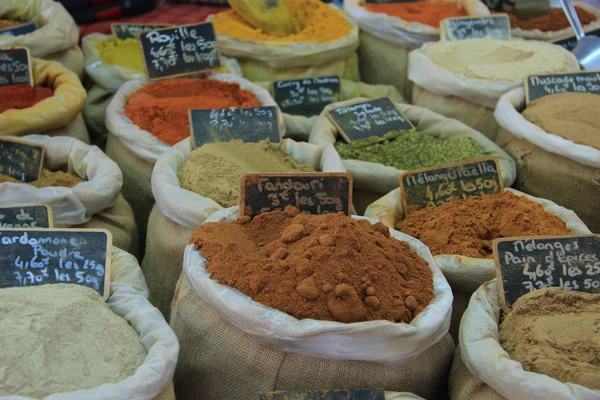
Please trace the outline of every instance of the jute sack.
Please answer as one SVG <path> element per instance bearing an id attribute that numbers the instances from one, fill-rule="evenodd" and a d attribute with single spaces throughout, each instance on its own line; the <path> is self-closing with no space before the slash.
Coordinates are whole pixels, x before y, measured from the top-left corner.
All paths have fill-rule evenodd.
<path id="1" fill-rule="evenodd" d="M 156 203 L 152 210 L 148 223 L 146 250 L 142 265 L 150 290 L 150 301 L 168 318 L 177 280 L 180 276 L 184 250 L 193 231 L 211 215 L 223 207 L 210 198 L 202 196 L 182 188 L 179 183 L 178 172 L 192 151 L 190 139 L 186 139 L 163 153 L 156 163 L 152 175 L 152 190 Z M 332 172 L 345 172 L 342 162 L 332 146 L 316 146 L 285 139 L 281 144 L 297 163 L 312 165 L 317 171 Z"/>
<path id="2" fill-rule="evenodd" d="M 413 83 L 412 104 L 425 107 L 447 117 L 457 119 L 491 139 L 495 140 L 499 128 L 494 115 L 494 109 L 500 97 L 512 89 L 523 86 L 523 80 L 507 81 L 497 81 L 464 77 L 453 73 L 439 66 L 429 59 L 426 54 L 427 49 L 430 44 L 426 43 L 422 47 L 411 52 L 409 56 L 409 78 Z M 566 50 L 562 49 L 571 63 L 569 71 L 577 71 L 581 68 L 574 56 Z M 543 45 L 550 46 L 550 44 L 539 43 Z"/>
<path id="3" fill-rule="evenodd" d="M 149 132 L 141 129 L 130 120 L 124 113 L 124 107 L 130 96 L 140 89 L 151 83 L 145 80 L 133 80 L 124 83 L 114 96 L 106 111 L 106 126 L 109 131 L 106 148 L 106 154 L 117 163 L 123 172 L 123 194 L 133 208 L 140 235 L 141 243 L 145 243 L 146 229 L 150 212 L 154 203 L 151 186 L 151 179 L 152 169 L 159 156 L 169 149 L 168 145 L 162 142 Z M 207 78 L 228 82 L 239 83 L 241 88 L 253 92 L 261 103 L 266 106 L 276 106 L 268 91 L 253 84 L 240 76 L 231 74 L 209 74 Z M 281 119 L 280 128 L 280 135 L 283 136 L 284 125 Z"/>
<path id="4" fill-rule="evenodd" d="M 27 184 L 13 183 L 0 183 L 0 206 L 27 205 L 45 204 L 51 207 L 55 228 L 88 228 L 107 229 L 112 233 L 114 245 L 136 255 L 138 250 L 137 230 L 131 207 L 120 194 L 122 183 L 122 175 L 117 165 L 98 148 L 69 137 L 51 137 L 39 135 L 30 135 L 20 139 L 42 145 L 46 148 L 44 167 L 52 171 L 60 170 L 72 173 L 86 180 L 72 187 L 50 187 L 36 188 Z"/>
<path id="5" fill-rule="evenodd" d="M 460 328 L 460 360 L 455 361 L 450 381 L 450 392 L 453 400 L 486 400 L 506 398 L 510 400 L 528 399 L 535 400 L 555 399 L 560 400 L 574 399 L 589 400 L 600 398 L 600 390 L 592 390 L 576 384 L 563 383 L 546 375 L 525 371 L 520 363 L 512 359 L 499 343 L 499 318 L 500 310 L 497 284 L 495 279 L 486 283 L 476 290 L 464 315 Z"/>
<path id="6" fill-rule="evenodd" d="M 0 136 L 20 136 L 32 134 L 44 134 L 50 136 L 69 136 L 89 144 L 89 136 L 81 114 L 86 98 L 86 92 L 77 76 L 57 62 L 47 61 L 36 58 L 32 58 L 34 85 L 48 87 L 54 90 L 54 95 L 37 103 L 31 107 L 24 109 L 11 109 L 0 114 Z"/>
<path id="7" fill-rule="evenodd" d="M 369 83 L 388 84 L 395 86 L 404 97 L 409 100 L 411 95 L 408 78 L 408 54 L 411 50 L 419 47 L 425 43 L 439 40 L 440 30 L 425 24 L 413 21 L 406 21 L 399 17 L 369 11 L 361 5 L 361 0 L 349 0 L 344 2 L 344 9 L 360 28 L 360 45 L 358 50 L 360 63 L 360 71 L 362 80 Z M 489 9 L 479 0 L 453 0 L 471 16 L 489 15 Z"/>
<path id="8" fill-rule="evenodd" d="M 395 391 L 408 391 L 426 398 L 438 398 L 445 392 L 447 372 L 454 350 L 452 341 L 447 333 L 451 309 L 452 294 L 448 285 L 432 258 L 428 248 L 416 239 L 396 231 L 390 231 L 395 239 L 407 241 L 412 249 L 427 261 L 432 270 L 435 298 L 410 324 L 375 321 L 347 324 L 327 321 L 297 320 L 289 315 L 257 303 L 238 291 L 210 279 L 206 266 L 207 262 L 192 244 L 185 247 L 183 273 L 174 299 L 170 323 L 180 339 L 182 354 L 175 375 L 176 395 L 181 399 L 255 399 L 259 393 L 275 390 L 378 387 Z M 238 214 L 238 206 L 217 211 L 206 222 L 224 221 L 234 223 Z"/>
<path id="9" fill-rule="evenodd" d="M 593 232 L 600 232 L 600 216 L 597 212 L 597 207 L 600 200 L 600 188 L 598 184 L 600 177 L 600 150 L 583 144 L 577 144 L 569 140 L 547 132 L 526 120 L 520 113 L 525 107 L 524 89 L 520 88 L 512 91 L 501 97 L 496 108 L 495 115 L 500 128 L 496 142 L 516 160 L 518 175 L 515 187 L 533 195 L 546 198 L 575 211 Z"/>
<path id="10" fill-rule="evenodd" d="M 454 295 L 452 319 L 450 331 L 454 339 L 458 340 L 458 330 L 462 315 L 467 306 L 471 294 L 480 286 L 495 276 L 495 265 L 493 259 L 481 259 L 449 254 L 433 256 L 436 262 L 451 285 Z M 393 227 L 404 218 L 404 212 L 400 198 L 400 188 L 397 188 L 367 208 L 365 216 L 378 219 L 388 226 Z M 549 200 L 534 197 L 512 189 L 504 189 L 519 196 L 523 196 L 542 205 L 546 211 L 560 218 L 574 234 L 587 234 L 591 232 L 574 212 L 558 205 Z"/>

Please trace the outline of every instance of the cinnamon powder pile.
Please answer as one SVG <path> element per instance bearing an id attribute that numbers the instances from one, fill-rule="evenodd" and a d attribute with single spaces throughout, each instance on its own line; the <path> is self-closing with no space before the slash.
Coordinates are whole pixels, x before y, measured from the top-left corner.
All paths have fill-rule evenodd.
<path id="1" fill-rule="evenodd" d="M 410 214 L 407 218 L 396 225 L 397 229 L 420 240 L 428 246 L 434 255 L 448 254 L 465 256 L 475 258 L 492 258 L 492 241 L 497 238 L 523 236 L 544 236 L 570 234 L 571 232 L 560 218 L 545 211 L 541 205 L 524 197 L 518 196 L 510 192 L 503 192 L 498 194 L 472 197 L 462 200 L 455 200 L 440 206 L 423 209 Z"/>
<path id="2" fill-rule="evenodd" d="M 434 299 L 433 275 L 428 263 L 410 249 L 407 243 L 392 238 L 388 228 L 380 222 L 373 225 L 368 220 L 354 220 L 344 214 L 328 215 L 300 215 L 295 207 L 288 207 L 283 211 L 264 213 L 249 221 L 248 217 L 240 217 L 237 224 L 223 222 L 202 224 L 192 235 L 191 241 L 208 261 L 207 269 L 213 279 L 237 289 L 256 301 L 297 318 L 336 321 L 347 323 L 375 320 L 385 320 L 408 323 Z"/>

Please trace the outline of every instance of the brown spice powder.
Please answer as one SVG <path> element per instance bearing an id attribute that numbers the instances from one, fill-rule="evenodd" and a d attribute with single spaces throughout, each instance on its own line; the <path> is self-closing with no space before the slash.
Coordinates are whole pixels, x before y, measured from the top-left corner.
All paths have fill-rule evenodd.
<path id="1" fill-rule="evenodd" d="M 26 183 L 32 186 L 39 188 L 46 187 L 67 187 L 71 188 L 84 181 L 84 180 L 70 173 L 61 171 L 50 171 L 46 169 L 43 169 L 39 179 L 35 181 Z M 6 183 L 4 182 L 24 184 L 23 183 L 9 176 L 0 174 L 0 183 Z"/>
<path id="2" fill-rule="evenodd" d="M 291 315 L 299 320 L 307 318 L 349 323 L 371 320 L 386 320 L 408 323 L 434 299 L 433 275 L 428 263 L 410 249 L 407 243 L 392 238 L 388 228 L 380 222 L 373 225 L 368 220 L 354 220 L 342 214 L 330 215 L 300 215 L 295 207 L 287 207 L 284 211 L 264 213 L 249 221 L 248 217 L 240 217 L 237 224 L 221 222 L 202 224 L 193 234 L 191 240 L 207 260 L 211 278 L 237 289 L 258 302 Z"/>

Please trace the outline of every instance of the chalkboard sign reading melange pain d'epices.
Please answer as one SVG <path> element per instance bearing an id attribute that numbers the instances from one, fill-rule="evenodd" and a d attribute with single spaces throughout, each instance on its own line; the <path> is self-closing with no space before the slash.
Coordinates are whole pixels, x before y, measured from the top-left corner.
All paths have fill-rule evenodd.
<path id="1" fill-rule="evenodd" d="M 337 76 L 329 76 L 291 80 L 287 80 L 277 81 L 273 83 L 273 90 L 274 98 L 282 112 L 294 115 L 310 116 L 319 115 L 326 105 L 336 102 L 341 100 L 340 93 L 340 78 Z"/>
<path id="2" fill-rule="evenodd" d="M 415 129 L 414 125 L 398 110 L 390 98 L 384 97 L 378 99 L 365 101 L 360 103 L 339 107 L 328 111 L 327 115 L 342 137 L 348 143 L 354 140 L 362 139 L 374 136 L 381 137 L 390 132 L 395 131 L 409 131 Z"/>
<path id="3" fill-rule="evenodd" d="M 53 222 L 51 208 L 46 205 L 32 205 L 34 206 L 11 207 L 0 207 L 0 229 L 23 228 L 49 228 L 53 227 Z"/>
<path id="4" fill-rule="evenodd" d="M 510 309 L 514 303 L 522 296 L 532 291 L 544 288 L 561 287 L 570 290 L 592 293 L 600 293 L 600 235 L 572 235 L 570 236 L 522 237 L 499 239 L 495 240 L 493 245 L 497 279 L 501 304 L 505 310 Z"/>
<path id="5" fill-rule="evenodd" d="M 114 36 L 119 39 L 123 40 L 129 38 L 138 38 L 141 33 L 147 31 L 172 27 L 175 25 L 169 24 L 139 24 L 117 23 L 113 23 L 111 26 L 111 30 Z"/>
<path id="6" fill-rule="evenodd" d="M 12 26 L 0 29 L 0 36 L 4 35 L 19 36 L 27 34 L 34 32 L 37 28 L 35 22 L 31 22 L 18 25 Z"/>
<path id="7" fill-rule="evenodd" d="M 203 23 L 143 32 L 139 35 L 146 73 L 147 77 L 152 80 L 169 77 L 183 76 L 215 69 L 220 67 L 220 59 L 215 39 L 215 35 L 212 23 Z"/>
<path id="8" fill-rule="evenodd" d="M 18 47 L 12 48 L 0 48 L 0 86 L 19 85 L 34 85 L 31 66 L 31 60 L 28 48 Z"/>
<path id="9" fill-rule="evenodd" d="M 472 17 L 464 17 L 448 18 L 441 21 L 440 26 L 440 36 L 442 40 L 453 41 L 482 38 L 489 38 L 499 40 L 511 40 L 510 29 L 510 23 L 507 15 L 490 15 L 492 16 Z"/>
<path id="10" fill-rule="evenodd" d="M 574 73 L 555 74 L 530 76 L 525 79 L 525 95 L 527 104 L 539 98 L 550 95 L 569 92 L 576 93 L 590 93 L 600 95 L 600 71 L 589 71 Z"/>
<path id="11" fill-rule="evenodd" d="M 5 175 L 25 183 L 34 181 L 38 179 L 41 173 L 43 165 L 45 153 L 44 146 L 32 143 L 14 139 L 0 138 L 0 174 Z"/>
<path id="12" fill-rule="evenodd" d="M 239 139 L 245 142 L 257 142 L 268 139 L 272 142 L 280 142 L 279 126 L 277 110 L 275 106 L 257 107 L 232 109 L 188 110 L 189 115 L 192 144 L 194 148 L 217 141 L 225 142 L 234 139 Z"/>

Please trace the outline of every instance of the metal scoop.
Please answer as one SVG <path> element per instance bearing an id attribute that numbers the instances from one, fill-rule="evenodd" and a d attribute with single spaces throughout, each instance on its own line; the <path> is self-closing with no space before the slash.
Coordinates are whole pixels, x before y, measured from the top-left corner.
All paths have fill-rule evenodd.
<path id="1" fill-rule="evenodd" d="M 575 56 L 584 70 L 591 70 L 600 69 L 600 37 L 594 36 L 586 36 L 583 29 L 571 0 L 561 0 L 561 4 L 567 18 L 575 33 L 578 42 L 572 52 Z"/>
<path id="2" fill-rule="evenodd" d="M 551 12 L 551 4 L 550 0 L 516 0 L 515 10 L 517 17 L 521 20 L 525 20 L 547 14 Z"/>

